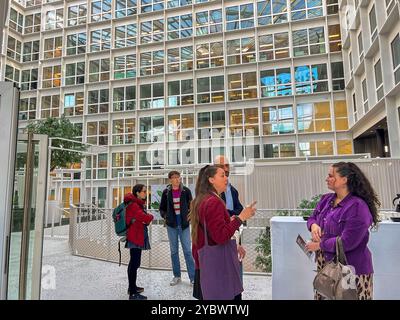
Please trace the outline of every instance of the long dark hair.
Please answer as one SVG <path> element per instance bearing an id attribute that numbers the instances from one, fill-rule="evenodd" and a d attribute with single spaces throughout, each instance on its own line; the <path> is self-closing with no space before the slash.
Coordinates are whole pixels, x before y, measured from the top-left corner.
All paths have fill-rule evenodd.
<path id="1" fill-rule="evenodd" d="M 332 165 L 332 167 L 336 169 L 337 173 L 342 177 L 346 177 L 348 190 L 353 194 L 359 197 L 364 200 L 367 204 L 371 213 L 373 220 L 373 226 L 376 226 L 379 221 L 378 208 L 381 204 L 377 196 L 377 195 L 368 179 L 357 165 L 351 162 L 340 162 Z"/>
<path id="2" fill-rule="evenodd" d="M 135 184 L 137 185 L 133 186 L 132 191 L 132 193 L 137 199 L 138 197 L 137 193 L 140 193 L 143 189 L 146 186 L 143 184 Z"/>
<path id="3" fill-rule="evenodd" d="M 209 178 L 215 176 L 219 168 L 215 166 L 208 165 L 204 167 L 199 171 L 198 177 L 195 188 L 195 198 L 191 201 L 190 208 L 190 212 L 189 216 L 191 227 L 191 232 L 192 242 L 195 243 L 197 242 L 197 231 L 199 223 L 199 208 L 202 202 L 206 196 L 212 192 L 217 192 L 213 186 L 209 181 Z"/>

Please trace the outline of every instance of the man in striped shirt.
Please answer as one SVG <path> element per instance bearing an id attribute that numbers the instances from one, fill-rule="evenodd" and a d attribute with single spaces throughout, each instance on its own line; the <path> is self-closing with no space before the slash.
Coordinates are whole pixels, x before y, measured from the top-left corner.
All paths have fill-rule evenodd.
<path id="1" fill-rule="evenodd" d="M 160 204 L 160 213 L 166 222 L 168 235 L 170 246 L 171 258 L 174 276 L 170 283 L 171 287 L 181 282 L 181 272 L 179 254 L 179 239 L 181 243 L 184 255 L 190 283 L 193 284 L 194 278 L 195 268 L 191 250 L 191 238 L 188 217 L 192 195 L 190 190 L 181 183 L 180 173 L 177 171 L 171 171 L 168 175 L 170 183 L 163 192 Z"/>

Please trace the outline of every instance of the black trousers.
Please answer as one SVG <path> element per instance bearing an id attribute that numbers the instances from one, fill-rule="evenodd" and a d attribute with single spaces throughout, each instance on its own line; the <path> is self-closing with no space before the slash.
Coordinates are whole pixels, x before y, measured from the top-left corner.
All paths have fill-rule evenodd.
<path id="1" fill-rule="evenodd" d="M 193 289 L 193 297 L 199 300 L 204 300 L 202 294 L 202 292 L 200 284 L 200 271 L 201 270 L 197 269 L 195 271 L 195 277 Z M 242 300 L 242 295 L 241 293 L 237 295 L 236 295 L 233 300 Z"/>
<path id="2" fill-rule="evenodd" d="M 137 271 L 140 266 L 141 262 L 141 257 L 142 249 L 132 248 L 130 250 L 130 259 L 127 271 L 128 273 L 129 288 L 130 294 L 134 294 L 137 293 L 136 286 L 137 275 Z"/>

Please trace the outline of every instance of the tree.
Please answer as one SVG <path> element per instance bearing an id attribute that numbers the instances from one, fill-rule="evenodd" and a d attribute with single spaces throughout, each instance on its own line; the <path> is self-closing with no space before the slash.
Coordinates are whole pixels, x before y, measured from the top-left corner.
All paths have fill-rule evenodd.
<path id="1" fill-rule="evenodd" d="M 60 118 L 49 118 L 32 123 L 27 126 L 27 131 L 37 134 L 45 134 L 49 136 L 49 138 L 55 138 L 57 137 L 70 140 L 74 140 L 78 142 L 60 140 L 56 139 L 52 141 L 52 147 L 55 147 L 63 149 L 69 149 L 79 151 L 86 151 L 86 146 L 81 144 L 77 137 L 81 135 L 80 129 L 76 127 L 68 120 L 63 116 Z M 80 163 L 84 157 L 83 153 L 64 150 L 53 149 L 51 155 L 51 171 L 58 167 L 63 168 L 69 167 L 73 163 Z"/>

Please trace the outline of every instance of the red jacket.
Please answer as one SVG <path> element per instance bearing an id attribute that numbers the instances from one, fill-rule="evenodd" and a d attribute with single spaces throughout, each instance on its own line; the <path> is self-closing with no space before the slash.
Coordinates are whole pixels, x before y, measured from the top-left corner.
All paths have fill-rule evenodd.
<path id="1" fill-rule="evenodd" d="M 231 220 L 223 200 L 214 194 L 211 194 L 206 197 L 200 205 L 198 214 L 199 214 L 200 223 L 197 229 L 197 242 L 192 244 L 192 254 L 195 261 L 195 266 L 197 270 L 199 267 L 198 250 L 202 248 L 205 244 L 204 231 L 204 220 L 206 223 L 209 245 L 223 244 L 224 243 L 231 239 L 235 232 L 240 226 L 240 222 L 236 219 Z"/>
<path id="2" fill-rule="evenodd" d="M 144 246 L 144 226 L 149 224 L 153 219 L 153 215 L 145 213 L 144 208 L 144 201 L 136 197 L 131 193 L 129 193 L 124 196 L 124 202 L 126 203 L 131 202 L 126 209 L 126 222 L 128 226 L 131 223 L 132 219 L 136 219 L 128 229 L 127 236 L 127 240 L 138 246 Z"/>

